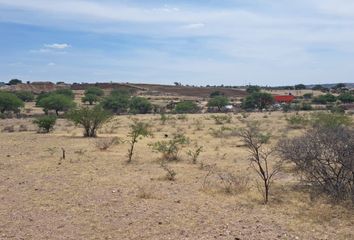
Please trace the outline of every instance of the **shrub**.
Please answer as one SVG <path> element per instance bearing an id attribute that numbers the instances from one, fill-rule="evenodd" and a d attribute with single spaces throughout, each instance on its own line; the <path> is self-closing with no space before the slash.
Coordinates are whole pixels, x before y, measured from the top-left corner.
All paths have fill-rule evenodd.
<path id="1" fill-rule="evenodd" d="M 293 128 L 302 128 L 307 125 L 308 121 L 307 117 L 303 115 L 294 115 L 290 116 L 290 117 L 286 119 L 289 125 Z"/>
<path id="2" fill-rule="evenodd" d="M 349 93 L 343 93 L 338 96 L 338 100 L 339 100 L 343 103 L 350 103 L 354 102 L 354 95 L 353 95 Z"/>
<path id="3" fill-rule="evenodd" d="M 66 114 L 67 119 L 73 121 L 76 125 L 80 125 L 85 128 L 84 129 L 84 137 L 96 137 L 97 135 L 97 130 L 106 122 L 111 118 L 111 114 L 108 112 L 104 110 L 99 106 L 95 106 L 94 108 L 83 107 L 79 109 L 76 109 L 72 110 Z"/>
<path id="4" fill-rule="evenodd" d="M 318 113 L 313 113 L 310 120 L 313 126 L 323 127 L 328 128 L 335 128 L 341 126 L 347 126 L 352 124 L 352 121 L 350 117 L 346 115 L 342 114 L 334 113 L 320 112 L 316 112 Z"/>
<path id="5" fill-rule="evenodd" d="M 149 129 L 149 124 L 143 122 L 135 121 L 134 122 L 131 126 L 130 124 L 130 131 L 128 137 L 130 138 L 129 142 L 130 146 L 130 148 L 128 151 L 128 162 L 129 164 L 132 160 L 133 153 L 135 145 L 138 141 L 139 138 L 146 137 L 151 135 L 151 133 Z"/>
<path id="6" fill-rule="evenodd" d="M 196 113 L 199 109 L 196 103 L 192 101 L 185 101 L 177 103 L 175 109 L 176 113 Z"/>
<path id="7" fill-rule="evenodd" d="M 302 103 L 301 106 L 301 110 L 304 111 L 311 111 L 313 109 L 311 104 L 307 103 Z"/>
<path id="8" fill-rule="evenodd" d="M 22 84 L 22 80 L 16 79 L 11 79 L 8 84 L 11 85 L 13 85 Z"/>
<path id="9" fill-rule="evenodd" d="M 232 117 L 231 115 L 212 115 L 211 118 L 213 118 L 215 120 L 215 124 L 220 125 L 227 123 L 231 123 Z"/>
<path id="10" fill-rule="evenodd" d="M 175 161 L 179 159 L 179 153 L 182 147 L 189 143 L 189 138 L 186 137 L 182 134 L 178 134 L 173 136 L 173 138 L 167 141 L 166 140 L 162 141 L 159 141 L 154 144 L 150 145 L 153 149 L 155 151 L 162 153 L 162 159 L 166 161 Z"/>
<path id="11" fill-rule="evenodd" d="M 152 109 L 152 105 L 146 98 L 140 97 L 133 97 L 130 102 L 130 112 L 136 114 L 144 114 L 149 113 Z"/>
<path id="12" fill-rule="evenodd" d="M 243 100 L 241 106 L 244 109 L 260 109 L 260 110 L 268 108 L 270 105 L 274 103 L 274 99 L 272 95 L 268 93 L 258 92 L 254 92 L 248 96 L 244 99 Z"/>
<path id="13" fill-rule="evenodd" d="M 223 95 L 225 94 L 220 91 L 214 91 L 210 94 L 210 98 L 213 98 L 219 96 L 225 96 Z"/>
<path id="14" fill-rule="evenodd" d="M 55 111 L 57 116 L 59 115 L 59 112 L 65 112 L 69 110 L 74 107 L 75 107 L 75 104 L 72 99 L 64 95 L 58 94 L 51 94 L 46 97 L 42 98 L 38 103 L 38 106 L 43 108 L 43 109 L 47 114 L 49 110 L 53 110 Z"/>
<path id="15" fill-rule="evenodd" d="M 262 89 L 258 86 L 254 85 L 255 86 L 249 85 L 246 90 L 247 93 L 251 94 L 255 92 L 260 92 L 261 90 Z"/>
<path id="16" fill-rule="evenodd" d="M 197 160 L 199 156 L 203 151 L 203 146 L 196 146 L 196 149 L 192 150 L 188 150 L 187 154 L 188 154 L 189 157 L 190 155 L 193 164 L 196 164 L 197 162 Z"/>
<path id="17" fill-rule="evenodd" d="M 112 137 L 114 138 L 107 138 L 97 139 L 95 143 L 96 146 L 99 150 L 104 151 L 108 149 L 112 146 L 119 143 L 120 141 L 120 139 L 116 137 Z"/>
<path id="18" fill-rule="evenodd" d="M 33 93 L 28 91 L 19 91 L 15 92 L 15 95 L 23 101 L 26 102 L 32 102 L 34 99 L 35 98 Z"/>
<path id="19" fill-rule="evenodd" d="M 280 154 L 284 159 L 295 163 L 298 171 L 303 175 L 302 179 L 311 184 L 311 186 L 322 191 L 337 200 L 351 199 L 354 204 L 354 177 L 353 173 L 354 159 L 354 130 L 347 127 L 338 125 L 330 128 L 319 126 L 311 129 L 302 136 L 280 142 L 278 148 Z"/>
<path id="20" fill-rule="evenodd" d="M 227 97 L 223 96 L 216 96 L 212 98 L 211 98 L 208 103 L 207 106 L 212 108 L 215 107 L 219 110 L 217 111 L 221 111 L 223 107 L 224 107 L 229 104 L 229 99 Z"/>
<path id="21" fill-rule="evenodd" d="M 23 101 L 20 99 L 14 94 L 6 92 L 1 92 L 0 90 L 0 113 L 11 112 L 19 112 L 21 107 L 25 106 L 24 105 Z"/>
<path id="22" fill-rule="evenodd" d="M 313 102 L 319 104 L 325 104 L 329 102 L 332 103 L 330 102 L 334 102 L 338 99 L 333 95 L 328 93 L 328 94 L 323 95 L 313 98 Z"/>
<path id="23" fill-rule="evenodd" d="M 33 123 L 37 125 L 39 129 L 39 132 L 48 133 L 54 128 L 57 118 L 56 116 L 43 116 L 34 120 Z"/>
<path id="24" fill-rule="evenodd" d="M 223 190 L 226 194 L 234 194 L 244 192 L 249 186 L 249 178 L 245 176 L 236 176 L 235 174 L 228 172 L 219 172 L 217 175 Z"/>

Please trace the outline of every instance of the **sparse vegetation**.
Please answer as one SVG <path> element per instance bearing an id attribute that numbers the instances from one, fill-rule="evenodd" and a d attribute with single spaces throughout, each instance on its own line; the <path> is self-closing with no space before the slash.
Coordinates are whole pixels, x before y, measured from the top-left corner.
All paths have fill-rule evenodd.
<path id="1" fill-rule="evenodd" d="M 139 138 L 146 137 L 152 135 L 150 130 L 149 129 L 149 124 L 143 122 L 135 121 L 134 122 L 130 127 L 130 131 L 128 136 L 130 140 L 129 139 L 130 148 L 128 151 L 128 162 L 129 164 L 132 160 L 132 158 L 134 151 L 135 144 L 137 143 Z"/>
<path id="2" fill-rule="evenodd" d="M 185 101 L 177 103 L 175 109 L 176 113 L 180 113 L 178 114 L 185 113 L 195 113 L 197 112 L 199 108 L 198 108 L 197 104 L 191 101 Z"/>
<path id="3" fill-rule="evenodd" d="M 182 147 L 183 147 L 190 142 L 189 138 L 188 138 L 182 134 L 175 134 L 172 139 L 168 140 L 159 141 L 154 144 L 150 145 L 153 149 L 154 150 L 160 153 L 162 153 L 162 159 L 168 161 L 175 161 L 179 160 L 179 153 Z"/>

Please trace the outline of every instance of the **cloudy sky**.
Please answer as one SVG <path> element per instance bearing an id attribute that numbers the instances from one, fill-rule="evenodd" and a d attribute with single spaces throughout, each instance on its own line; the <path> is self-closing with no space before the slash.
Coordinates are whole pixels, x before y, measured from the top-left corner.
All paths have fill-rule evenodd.
<path id="1" fill-rule="evenodd" d="M 0 0 L 0 81 L 7 81 L 12 78 L 19 78 L 28 81 L 105 82 L 103 81 L 158 83 L 172 84 L 176 81 L 186 84 L 206 85 L 207 84 L 242 85 L 250 83 L 264 85 L 288 85 L 298 83 L 317 83 L 354 82 L 354 0 L 178 0 L 25 0 Z"/>

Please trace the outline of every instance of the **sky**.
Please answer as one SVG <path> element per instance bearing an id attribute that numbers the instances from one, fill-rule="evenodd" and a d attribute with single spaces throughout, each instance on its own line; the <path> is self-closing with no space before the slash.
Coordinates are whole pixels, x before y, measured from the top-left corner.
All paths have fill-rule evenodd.
<path id="1" fill-rule="evenodd" d="M 6 82 L 13 78 L 18 78 L 24 81 L 107 82 L 153 83 L 170 84 L 176 82 L 192 85 L 244 85 L 248 84 L 269 85 L 282 85 L 347 82 L 354 83 L 354 0 L 178 0 L 5 0 L 0 0 L 0 81 Z"/>

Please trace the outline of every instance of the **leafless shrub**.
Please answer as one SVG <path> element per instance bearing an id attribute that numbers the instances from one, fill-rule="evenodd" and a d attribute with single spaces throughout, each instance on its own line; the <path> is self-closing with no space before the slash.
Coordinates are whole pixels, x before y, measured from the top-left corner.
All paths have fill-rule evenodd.
<path id="1" fill-rule="evenodd" d="M 107 150 L 114 145 L 120 143 L 120 139 L 118 137 L 115 137 L 111 138 L 101 138 L 96 140 L 95 143 L 96 147 L 100 150 L 103 151 Z"/>
<path id="2" fill-rule="evenodd" d="M 2 132 L 6 132 L 10 133 L 15 132 L 15 129 L 13 125 L 9 125 L 11 126 L 7 126 L 3 128 Z"/>
<path id="3" fill-rule="evenodd" d="M 239 135 L 246 146 L 248 150 L 249 154 L 249 159 L 252 167 L 260 178 L 262 182 L 262 188 L 261 188 L 264 199 L 264 203 L 267 204 L 269 200 L 269 193 L 271 185 L 273 181 L 273 177 L 279 172 L 282 162 L 280 161 L 272 161 L 270 157 L 274 152 L 274 150 L 266 148 L 265 144 L 269 141 L 270 135 L 262 133 L 255 122 L 250 124 L 248 124 L 247 128 L 240 130 Z"/>
<path id="4" fill-rule="evenodd" d="M 17 131 L 21 132 L 25 132 L 28 131 L 28 127 L 26 125 L 22 124 L 19 126 L 19 130 Z"/>
<path id="5" fill-rule="evenodd" d="M 278 145 L 278 150 L 283 158 L 296 164 L 297 170 L 303 175 L 303 180 L 312 186 L 321 190 L 336 200 L 340 200 L 351 199 L 354 204 L 354 130 L 344 126 L 338 126 L 328 127 L 321 126 L 315 127 L 307 132 L 302 136 L 282 141 Z"/>
<path id="6" fill-rule="evenodd" d="M 236 176 L 235 174 L 228 172 L 221 172 L 217 174 L 218 177 L 221 185 L 224 192 L 228 194 L 235 194 L 243 192 L 249 187 L 249 178 L 245 176 Z"/>

